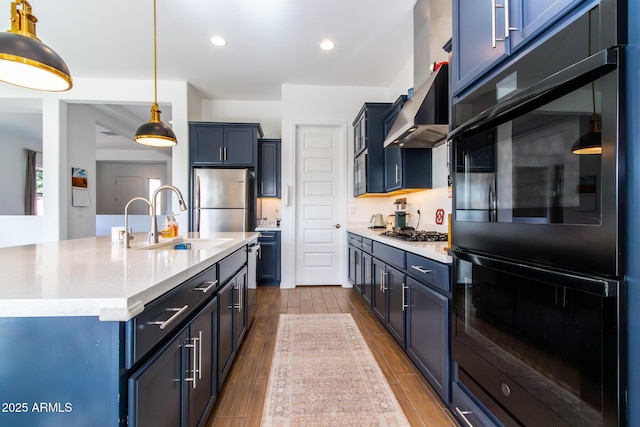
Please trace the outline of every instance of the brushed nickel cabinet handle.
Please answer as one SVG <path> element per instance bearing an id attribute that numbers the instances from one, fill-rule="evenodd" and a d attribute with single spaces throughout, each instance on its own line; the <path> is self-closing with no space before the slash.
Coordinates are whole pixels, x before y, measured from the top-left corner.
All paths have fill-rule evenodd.
<path id="1" fill-rule="evenodd" d="M 157 321 L 149 322 L 146 324 L 155 325 L 159 325 L 160 329 L 164 329 L 172 323 L 183 313 L 188 309 L 188 305 L 186 303 L 183 307 L 179 308 L 170 308 L 165 310 L 168 311 L 173 311 L 175 312 L 171 317 L 164 321 Z"/>

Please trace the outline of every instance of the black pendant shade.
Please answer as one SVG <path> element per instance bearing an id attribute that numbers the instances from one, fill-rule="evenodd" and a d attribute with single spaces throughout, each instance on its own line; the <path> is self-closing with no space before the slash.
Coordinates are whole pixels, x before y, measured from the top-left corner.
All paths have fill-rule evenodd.
<path id="1" fill-rule="evenodd" d="M 590 154 L 602 154 L 601 128 L 600 123 L 600 118 L 598 114 L 594 114 L 590 121 L 588 132 L 580 137 L 572 147 L 572 153 L 575 154 L 585 155 Z"/>
<path id="2" fill-rule="evenodd" d="M 12 29 L 0 34 L 0 81 L 27 88 L 48 91 L 66 91 L 72 87 L 72 81 L 68 67 L 57 53 L 38 39 L 35 30 L 36 17 L 32 15 L 29 3 L 24 0 L 20 0 L 12 3 Z"/>
<path id="3" fill-rule="evenodd" d="M 134 137 L 135 141 L 143 145 L 158 147 L 170 147 L 177 144 L 177 139 L 172 129 L 163 123 L 160 119 L 160 111 L 157 103 L 153 103 L 151 110 L 151 120 L 138 128 Z"/>

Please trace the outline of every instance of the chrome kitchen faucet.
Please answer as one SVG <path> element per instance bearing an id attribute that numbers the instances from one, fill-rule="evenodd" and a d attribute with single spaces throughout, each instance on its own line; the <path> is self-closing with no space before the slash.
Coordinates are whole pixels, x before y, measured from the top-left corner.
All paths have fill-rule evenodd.
<path id="1" fill-rule="evenodd" d="M 158 194 L 161 190 L 166 189 L 174 191 L 178 197 L 181 211 L 187 210 L 187 207 L 185 203 L 182 195 L 179 189 L 171 185 L 164 185 L 157 188 L 154 192 L 151 199 L 151 229 L 149 237 L 149 243 L 159 243 L 158 234 L 156 214 L 156 199 Z"/>

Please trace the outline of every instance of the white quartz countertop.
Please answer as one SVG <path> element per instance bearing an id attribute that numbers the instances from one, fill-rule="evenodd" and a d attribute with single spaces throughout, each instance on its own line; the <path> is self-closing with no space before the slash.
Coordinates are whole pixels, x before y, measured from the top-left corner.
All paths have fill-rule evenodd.
<path id="1" fill-rule="evenodd" d="M 362 227 L 348 227 L 347 231 L 388 245 L 409 252 L 440 262 L 449 264 L 452 263 L 452 257 L 447 254 L 446 249 L 449 243 L 445 242 L 415 242 L 405 241 L 381 235 L 379 234 L 385 231 L 384 229 L 373 229 Z"/>
<path id="2" fill-rule="evenodd" d="M 144 249 L 146 234 L 135 234 L 131 250 L 112 245 L 110 237 L 86 238 L 4 248 L 0 248 L 0 261 L 3 270 L 0 279 L 0 317 L 45 317 L 96 316 L 105 321 L 127 321 L 142 311 L 145 305 L 246 244 L 258 238 L 258 232 L 221 232 L 204 235 L 190 234 L 183 238 L 197 238 L 214 242 L 216 246 L 195 250 L 171 250 L 172 244 L 164 248 Z M 179 243 L 181 238 L 165 240 L 170 243 Z"/>

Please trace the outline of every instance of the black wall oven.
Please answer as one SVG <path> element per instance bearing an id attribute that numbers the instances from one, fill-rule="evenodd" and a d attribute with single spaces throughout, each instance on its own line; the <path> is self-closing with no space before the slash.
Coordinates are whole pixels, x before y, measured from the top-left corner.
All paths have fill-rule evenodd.
<path id="1" fill-rule="evenodd" d="M 527 52 L 489 81 L 462 99 L 454 100 L 452 109 L 453 193 L 452 252 L 454 260 L 453 325 L 452 347 L 458 380 L 505 425 L 548 426 L 625 426 L 625 352 L 624 333 L 625 293 L 623 254 L 625 243 L 621 233 L 624 186 L 624 138 L 621 112 L 625 102 L 624 70 L 625 48 L 617 43 L 616 2 L 606 0 L 577 19 L 548 40 Z M 577 154 L 577 146 L 585 141 L 596 142 L 588 154 Z"/>

